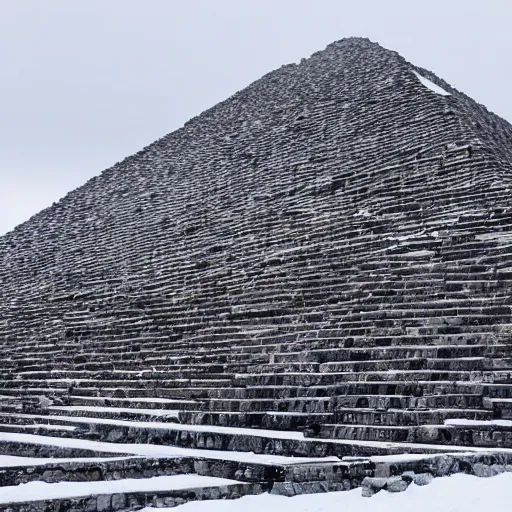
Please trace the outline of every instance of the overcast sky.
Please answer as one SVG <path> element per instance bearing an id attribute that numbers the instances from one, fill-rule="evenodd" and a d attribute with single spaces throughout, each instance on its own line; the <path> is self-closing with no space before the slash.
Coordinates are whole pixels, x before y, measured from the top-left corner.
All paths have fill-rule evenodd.
<path id="1" fill-rule="evenodd" d="M 364 36 L 399 52 L 413 63 L 430 69 L 501 116 L 512 122 L 512 0 L 402 0 L 27 0 L 0 0 L 0 234 L 9 230 L 108 167 L 160 137 L 284 63 L 297 62 L 331 42 L 349 36 Z"/>

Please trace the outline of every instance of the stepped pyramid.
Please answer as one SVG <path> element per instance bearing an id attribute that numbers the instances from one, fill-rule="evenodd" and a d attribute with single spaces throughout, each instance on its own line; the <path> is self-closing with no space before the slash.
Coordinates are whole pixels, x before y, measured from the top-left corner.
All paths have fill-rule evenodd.
<path id="1" fill-rule="evenodd" d="M 1 454 L 71 454 L 72 450 L 51 444 L 58 437 L 97 441 L 162 444 L 218 452 L 214 465 L 190 456 L 197 474 L 240 481 L 227 487 L 236 495 L 273 488 L 289 493 L 351 488 L 373 473 L 372 456 L 411 453 L 433 454 L 488 449 L 505 458 L 512 442 L 512 324 L 512 126 L 431 73 L 366 39 L 353 38 L 338 41 L 298 64 L 285 65 L 93 179 L 0 239 L 0 254 Z M 285 462 L 252 461 L 219 459 L 218 450 L 286 458 Z M 178 504 L 187 497 L 153 495 L 140 501 Z M 127 496 L 117 506 L 107 493 L 108 510 L 125 510 Z M 29 432 L 47 435 L 47 441 L 18 437 Z M 292 463 L 306 456 L 300 472 Z M 323 465 L 323 480 L 311 469 Z"/>

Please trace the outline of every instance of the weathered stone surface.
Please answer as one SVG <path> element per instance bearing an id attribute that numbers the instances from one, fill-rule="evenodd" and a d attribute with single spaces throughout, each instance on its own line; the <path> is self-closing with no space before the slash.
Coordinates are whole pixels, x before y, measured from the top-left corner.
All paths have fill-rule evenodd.
<path id="1" fill-rule="evenodd" d="M 392 477 L 388 479 L 385 487 L 388 492 L 403 492 L 406 490 L 410 483 L 407 479 L 400 477 Z"/>
<path id="2" fill-rule="evenodd" d="M 512 448 L 512 427 L 488 420 L 512 418 L 512 312 L 510 302 L 512 286 L 512 126 L 432 74 L 363 38 L 338 41 L 298 64 L 285 65 L 77 189 L 0 240 L 0 431 L 128 442 L 296 456 L 367 456 L 430 450 L 431 445 Z M 367 496 L 383 488 L 400 490 L 411 481 L 463 472 L 487 476 L 509 469 L 511 462 L 505 454 L 445 455 L 427 460 L 379 463 L 366 469 L 336 465 L 299 470 L 195 459 L 181 468 L 269 486 L 277 493 L 318 492 L 358 486 L 368 476 L 362 490 Z M 57 466 L 3 473 L 5 481 L 121 478 L 130 468 Z M 154 496 L 91 497 L 75 506 L 100 509 L 178 504 L 190 496 Z M 178 423 L 302 431 L 310 440 L 227 432 L 185 432 L 171 426 Z M 87 451 L 0 443 L 3 453 L 62 457 Z M 169 424 L 169 429 L 92 422 L 92 418 Z M 171 470 L 142 464 L 132 472 L 149 477 Z M 418 74 L 446 90 L 438 95 L 418 79 Z M 329 443 L 321 438 L 345 439 L 354 443 Z"/>
<path id="3" fill-rule="evenodd" d="M 496 464 L 490 465 L 486 465 L 479 463 L 477 463 L 472 466 L 472 471 L 475 476 L 481 477 L 485 477 L 485 478 L 494 476 L 505 471 L 505 467 L 501 465 Z"/>
<path id="4" fill-rule="evenodd" d="M 422 486 L 430 484 L 434 478 L 431 473 L 421 473 L 417 474 L 412 471 L 405 471 L 402 473 L 402 477 L 407 477 L 411 479 L 416 485 Z"/>
<path id="5" fill-rule="evenodd" d="M 15 467 L 0 468 L 0 486 L 11 486 L 34 481 L 41 481 L 52 483 L 64 481 L 73 482 L 80 482 L 110 480 L 118 480 L 128 478 L 150 478 L 156 476 L 184 474 L 192 473 L 203 474 L 200 470 L 195 470 L 195 465 L 201 462 L 190 458 L 157 459 L 141 458 L 133 458 L 122 460 L 87 462 L 54 462 L 43 465 L 30 465 Z M 222 475 L 218 464 L 205 475 L 229 478 L 239 464 L 226 462 L 222 467 L 223 473 Z M 214 464 L 210 461 L 204 461 L 205 466 Z M 263 478 L 251 480 L 257 482 L 263 481 Z"/>
<path id="6" fill-rule="evenodd" d="M 413 480 L 415 484 L 419 486 L 423 486 L 427 485 L 431 483 L 433 479 L 433 476 L 429 473 L 419 473 L 421 474 L 414 475 Z"/>
<path id="7" fill-rule="evenodd" d="M 383 426 L 405 427 L 388 431 L 391 440 L 463 444 L 472 443 L 456 429 L 417 430 L 418 425 L 441 425 L 448 418 L 488 419 L 509 414 L 507 403 L 494 396 L 489 383 L 508 383 L 510 346 L 506 341 L 512 316 L 508 302 L 511 279 L 507 242 L 510 238 L 508 176 L 511 166 L 510 125 L 426 71 L 362 38 L 337 42 L 298 65 L 285 66 L 105 172 L 0 240 L 0 338 L 9 355 L 2 359 L 2 392 L 12 394 L 11 411 L 21 395 L 25 411 L 57 413 L 53 408 L 89 396 L 116 401 L 145 396 L 201 398 L 179 412 L 179 421 L 281 429 L 306 428 L 309 434 L 370 440 L 384 436 Z M 499 431 L 474 442 L 512 447 L 510 433 Z M 420 82 L 414 70 L 446 89 L 450 95 L 436 95 Z M 298 388 L 338 386 L 336 392 L 305 396 Z M 446 391 L 455 382 L 463 383 L 455 393 Z M 445 390 L 433 393 L 431 382 Z M 234 387 L 238 396 L 225 401 Z M 259 388 L 251 399 L 248 388 Z M 112 430 L 111 441 L 120 441 Z"/>
<path id="8" fill-rule="evenodd" d="M 260 494 L 263 490 L 259 484 L 236 484 L 216 487 L 195 488 L 171 491 L 159 491 L 143 493 L 135 493 L 127 492 L 123 494 L 103 495 L 79 498 L 59 499 L 48 501 L 31 501 L 17 504 L 13 503 L 2 509 L 8 512 L 46 512 L 50 511 L 67 512 L 111 512 L 127 510 L 139 510 L 147 505 L 160 508 L 164 506 L 174 506 L 195 500 L 228 499 L 234 499 L 251 494 Z"/>

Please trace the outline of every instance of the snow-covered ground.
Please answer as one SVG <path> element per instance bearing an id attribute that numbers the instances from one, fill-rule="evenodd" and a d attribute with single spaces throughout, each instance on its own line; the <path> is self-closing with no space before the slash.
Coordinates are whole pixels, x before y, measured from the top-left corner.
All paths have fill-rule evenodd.
<path id="1" fill-rule="evenodd" d="M 371 498 L 362 498 L 360 489 L 344 492 L 296 496 L 291 498 L 266 494 L 257 496 L 248 496 L 234 501 L 226 500 L 193 502 L 171 509 L 175 512 L 257 512 L 263 511 L 298 512 L 464 512 L 507 511 L 511 509 L 510 492 L 512 485 L 512 473 L 505 473 L 486 479 L 460 474 L 449 477 L 436 479 L 429 485 L 420 487 L 413 484 L 403 493 L 390 493 L 382 491 Z M 142 512 L 161 512 L 166 509 L 145 508 Z"/>

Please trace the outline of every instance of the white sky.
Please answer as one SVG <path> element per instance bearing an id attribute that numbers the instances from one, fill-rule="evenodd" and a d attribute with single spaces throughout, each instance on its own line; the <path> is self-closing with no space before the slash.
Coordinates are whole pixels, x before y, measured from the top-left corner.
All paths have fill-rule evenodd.
<path id="1" fill-rule="evenodd" d="M 512 0 L 431 0 L 424 2 L 395 0 L 169 0 L 0 0 L 0 235 L 105 169 L 165 134 L 179 128 L 187 120 L 236 92 L 271 70 L 290 62 L 296 62 L 334 41 L 348 36 L 364 36 L 400 53 L 411 62 L 429 69 L 506 119 L 512 120 L 511 84 Z"/>

